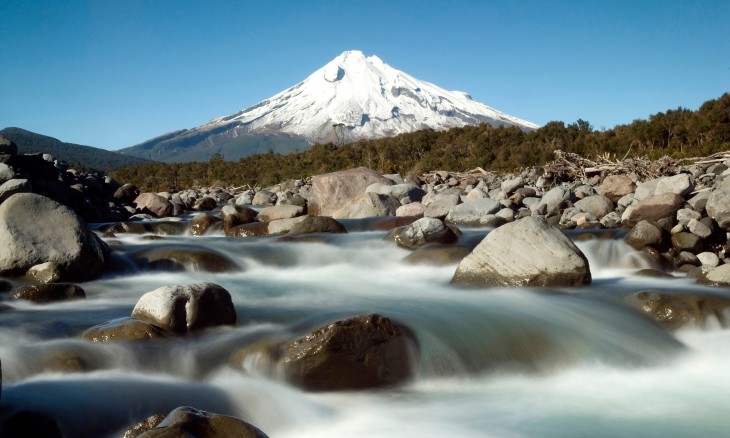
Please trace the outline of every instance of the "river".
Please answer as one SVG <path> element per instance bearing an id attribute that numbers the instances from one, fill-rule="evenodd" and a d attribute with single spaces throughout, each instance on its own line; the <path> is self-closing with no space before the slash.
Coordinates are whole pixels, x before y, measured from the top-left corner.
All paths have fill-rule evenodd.
<path id="1" fill-rule="evenodd" d="M 273 437 L 603 437 L 636 436 L 651 437 L 730 436 L 730 332 L 716 324 L 670 332 L 623 303 L 624 295 L 644 290 L 713 292 L 729 296 L 728 290 L 698 286 L 686 278 L 654 278 L 634 275 L 646 262 L 621 240 L 596 238 L 577 242 L 590 261 L 593 285 L 578 289 L 464 289 L 448 284 L 457 265 L 439 266 L 403 264 L 407 251 L 383 239 L 385 232 L 361 231 L 363 222 L 348 221 L 349 233 L 310 242 L 280 242 L 273 238 L 227 238 L 223 236 L 166 236 L 158 241 L 127 233 L 107 240 L 115 252 L 115 271 L 98 280 L 82 284 L 88 299 L 54 304 L 10 303 L 13 308 L 0 311 L 0 354 L 3 376 L 1 404 L 43 412 L 57 419 L 68 437 L 118 436 L 131 424 L 147 416 L 183 405 L 243 418 Z M 383 314 L 411 328 L 419 341 L 420 357 L 416 379 L 404 386 L 390 390 L 310 393 L 253 372 L 246 374 L 230 366 L 227 359 L 234 350 L 266 337 L 293 338 L 330 321 L 371 312 Z M 230 291 L 238 316 L 237 326 L 207 330 L 199 335 L 138 343 L 93 343 L 77 337 L 85 328 L 128 315 L 141 295 L 163 285 L 214 282 Z M 231 259 L 237 267 L 226 273 L 140 271 L 128 259 L 139 250 L 171 246 L 212 251 Z M 48 370 L 49 357 L 62 357 L 69 352 L 82 361 L 86 372 L 62 373 Z M 466 230 L 463 241 L 478 241 L 486 230 Z"/>

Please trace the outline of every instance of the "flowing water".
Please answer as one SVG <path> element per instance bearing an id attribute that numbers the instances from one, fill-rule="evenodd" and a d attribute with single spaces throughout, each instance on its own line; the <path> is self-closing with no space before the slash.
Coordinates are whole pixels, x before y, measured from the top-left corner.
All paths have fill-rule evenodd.
<path id="1" fill-rule="evenodd" d="M 355 231 L 311 242 L 278 242 L 273 238 L 244 238 L 169 236 L 157 241 L 123 233 L 109 242 L 115 250 L 115 273 L 83 285 L 87 300 L 42 305 L 14 301 L 0 315 L 0 354 L 3 376 L 1 406 L 26 408 L 56 417 L 66 435 L 74 437 L 116 436 L 137 420 L 184 405 L 245 419 L 273 437 L 507 437 L 730 436 L 730 331 L 714 326 L 671 333 L 622 303 L 623 296 L 640 290 L 701 291 L 730 295 L 725 289 L 702 288 L 685 279 L 656 279 L 633 275 L 637 269 L 651 265 L 618 239 L 592 239 L 578 243 L 590 261 L 594 281 L 590 287 L 577 289 L 464 289 L 448 284 L 456 265 L 437 267 L 401 263 L 408 252 L 383 239 L 384 232 Z M 391 390 L 311 393 L 252 372 L 247 374 L 228 365 L 228 358 L 237 348 L 268 338 L 295 338 L 326 322 L 372 312 L 383 314 L 411 328 L 419 341 L 420 355 L 417 377 L 407 385 Z M 91 326 L 129 315 L 140 295 L 161 286 L 213 281 L 231 292 L 238 316 L 237 326 L 209 330 L 195 336 L 137 343 L 90 343 L 77 336 Z M 139 251 L 171 247 L 211 250 L 232 260 L 236 268 L 227 273 L 140 271 L 129 259 Z M 83 362 L 86 372 L 52 372 L 58 362 Z M 477 242 L 487 231 L 467 230 L 462 241 Z M 362 223 L 348 221 L 349 230 L 363 229 Z"/>

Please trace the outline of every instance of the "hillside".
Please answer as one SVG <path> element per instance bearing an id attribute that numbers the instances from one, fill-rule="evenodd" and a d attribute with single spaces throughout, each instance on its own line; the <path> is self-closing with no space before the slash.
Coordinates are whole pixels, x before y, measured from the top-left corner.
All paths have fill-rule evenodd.
<path id="1" fill-rule="evenodd" d="M 512 170 L 547 162 L 553 159 L 555 149 L 587 156 L 608 156 L 614 159 L 648 156 L 654 158 L 668 155 L 676 158 L 706 156 L 716 152 L 730 149 L 730 93 L 716 99 L 707 101 L 696 111 L 680 108 L 654 114 L 645 120 L 639 120 L 604 131 L 595 130 L 587 121 L 579 120 L 574 123 L 551 122 L 534 131 L 526 132 L 516 127 L 468 126 L 445 131 L 425 130 L 377 140 L 361 141 L 340 146 L 333 143 L 319 144 L 304 152 L 281 155 L 270 153 L 248 157 L 235 162 L 213 159 L 204 164 L 198 163 L 171 164 L 157 163 L 119 169 L 112 174 L 119 180 L 133 183 L 144 190 L 162 191 L 195 186 L 227 185 L 231 186 L 252 185 L 266 186 L 288 179 L 300 178 L 358 166 L 370 167 L 382 173 L 418 174 L 432 170 L 458 171 L 480 167 L 487 170 Z"/>
<path id="2" fill-rule="evenodd" d="M 151 160 L 128 156 L 94 147 L 63 142 L 55 138 L 39 134 L 16 127 L 8 127 L 0 131 L 0 133 L 16 143 L 19 154 L 46 153 L 57 159 L 79 168 L 106 171 L 127 166 L 133 166 L 147 163 Z"/>

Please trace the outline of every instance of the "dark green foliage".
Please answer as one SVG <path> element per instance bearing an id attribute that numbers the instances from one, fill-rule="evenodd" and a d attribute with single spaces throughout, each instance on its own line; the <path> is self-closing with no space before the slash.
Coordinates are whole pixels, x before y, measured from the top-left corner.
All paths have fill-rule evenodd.
<path id="1" fill-rule="evenodd" d="M 228 162 L 218 159 L 205 163 L 149 164 L 115 170 L 112 175 L 119 181 L 132 182 L 142 190 L 155 191 L 171 190 L 195 186 L 225 185 L 234 186 L 249 185 L 268 186 L 287 179 L 302 178 L 313 175 L 365 165 L 382 173 L 418 174 L 430 170 L 446 170 L 457 171 L 479 167 L 489 170 L 513 170 L 550 161 L 556 149 L 576 153 L 587 157 L 609 154 L 620 160 L 625 155 L 657 158 L 666 155 L 677 157 L 705 156 L 715 152 L 730 149 L 730 93 L 719 98 L 705 103 L 697 112 L 681 108 L 650 116 L 648 120 L 639 120 L 604 131 L 595 131 L 588 121 L 580 120 L 566 126 L 562 121 L 551 122 L 536 130 L 526 133 L 515 127 L 468 126 L 444 131 L 425 130 L 372 141 L 360 141 L 340 146 L 333 144 L 316 144 L 305 152 L 281 155 L 271 152 L 242 158 L 236 162 Z"/>
<path id="2" fill-rule="evenodd" d="M 139 165 L 150 162 L 147 160 L 128 156 L 94 147 L 62 142 L 57 139 L 47 136 L 34 133 L 20 128 L 8 127 L 0 131 L 0 133 L 10 139 L 17 145 L 19 154 L 45 153 L 52 155 L 56 159 L 63 161 L 82 170 L 91 170 L 108 171 L 119 167 Z"/>

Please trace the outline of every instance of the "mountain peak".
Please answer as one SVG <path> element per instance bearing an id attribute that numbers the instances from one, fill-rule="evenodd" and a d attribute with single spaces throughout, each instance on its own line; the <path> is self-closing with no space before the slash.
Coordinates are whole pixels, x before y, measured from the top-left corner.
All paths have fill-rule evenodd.
<path id="1" fill-rule="evenodd" d="M 447 91 L 433 84 L 415 78 L 388 65 L 375 55 L 367 56 L 360 50 L 349 50 L 340 54 L 301 82 L 255 105 L 231 115 L 217 118 L 198 128 L 185 131 L 181 136 L 181 143 L 191 148 L 198 144 L 208 146 L 229 143 L 241 135 L 262 134 L 280 134 L 296 136 L 310 142 L 343 142 L 386 137 L 427 128 L 438 130 L 485 123 L 495 126 L 516 126 L 524 130 L 536 129 L 537 125 L 506 114 L 472 99 L 469 94 L 461 91 Z"/>

